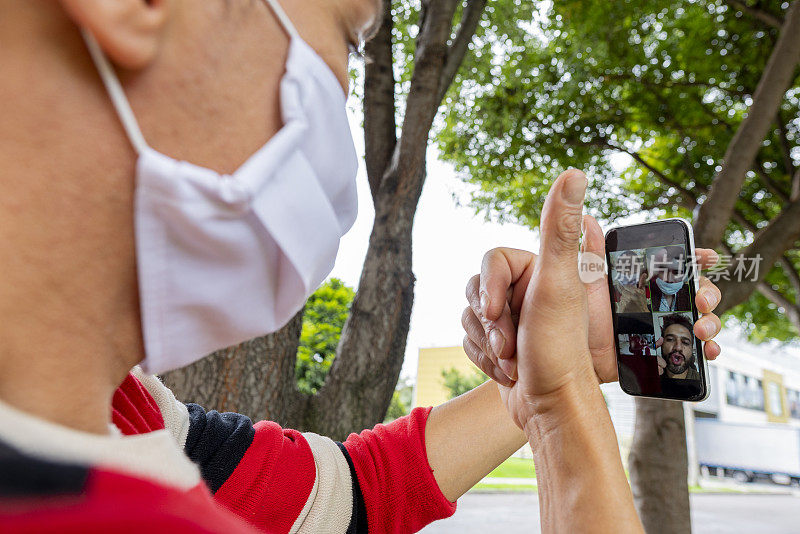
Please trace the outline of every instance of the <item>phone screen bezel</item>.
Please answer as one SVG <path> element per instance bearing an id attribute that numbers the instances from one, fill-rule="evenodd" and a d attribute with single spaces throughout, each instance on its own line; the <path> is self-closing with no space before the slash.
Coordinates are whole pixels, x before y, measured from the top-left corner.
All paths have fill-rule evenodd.
<path id="1" fill-rule="evenodd" d="M 690 306 L 694 325 L 699 317 L 695 304 L 696 288 L 696 275 L 694 262 L 690 260 L 696 256 L 688 224 L 678 218 L 659 221 L 616 227 L 609 230 L 605 235 L 606 261 L 609 271 L 608 282 L 618 374 L 621 388 L 629 395 L 643 397 L 696 402 L 707 398 L 709 391 L 705 356 L 703 350 L 703 341 L 694 335 L 694 340 L 698 357 L 698 368 L 701 379 L 688 381 L 680 387 L 675 382 L 673 391 L 659 393 L 638 393 L 625 386 L 621 365 L 618 326 L 618 315 L 613 297 L 614 293 L 613 280 L 610 274 L 611 265 L 610 252 L 629 249 L 641 249 L 673 244 L 682 244 L 688 252 L 687 265 L 686 265 L 689 278 Z M 698 387 L 694 387 L 698 382 Z"/>

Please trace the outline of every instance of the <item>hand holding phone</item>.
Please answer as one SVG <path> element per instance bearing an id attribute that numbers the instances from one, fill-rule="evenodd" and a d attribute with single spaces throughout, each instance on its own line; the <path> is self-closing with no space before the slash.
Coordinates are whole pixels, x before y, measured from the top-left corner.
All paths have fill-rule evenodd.
<path id="1" fill-rule="evenodd" d="M 462 324 L 465 330 L 464 349 L 471 361 L 489 376 L 504 385 L 510 385 L 517 378 L 516 359 L 517 323 L 524 294 L 536 264 L 537 254 L 527 251 L 508 248 L 495 248 L 484 254 L 480 273 L 471 278 L 467 284 L 466 294 L 469 304 L 462 316 Z M 617 358 L 610 297 L 609 286 L 604 275 L 586 286 L 590 320 L 589 329 L 589 345 L 595 372 L 601 382 L 610 382 L 618 380 Z M 708 279 L 700 278 L 701 289 L 697 296 L 695 304 L 699 312 L 704 314 L 695 325 L 695 335 L 705 341 L 705 355 L 708 360 L 715 360 L 721 349 L 712 339 L 719 332 L 719 320 L 712 312 L 719 300 L 719 291 Z M 596 220 L 589 215 L 584 215 L 582 251 L 592 253 L 601 258 L 605 257 L 605 241 L 603 232 Z M 697 249 L 698 262 L 703 269 L 713 266 L 717 260 L 717 254 L 711 249 Z"/>
<path id="2" fill-rule="evenodd" d="M 709 391 L 707 360 L 703 343 L 705 332 L 695 336 L 700 311 L 695 303 L 699 289 L 698 257 L 695 251 L 691 227 L 682 219 L 670 219 L 649 223 L 613 228 L 606 235 L 606 260 L 609 268 L 608 285 L 610 293 L 621 296 L 610 300 L 620 386 L 627 394 L 686 401 L 698 401 L 707 398 Z M 710 300 L 719 301 L 718 292 Z M 704 295 L 703 302 L 708 305 L 708 298 Z M 701 330 L 707 327 L 701 323 Z"/>

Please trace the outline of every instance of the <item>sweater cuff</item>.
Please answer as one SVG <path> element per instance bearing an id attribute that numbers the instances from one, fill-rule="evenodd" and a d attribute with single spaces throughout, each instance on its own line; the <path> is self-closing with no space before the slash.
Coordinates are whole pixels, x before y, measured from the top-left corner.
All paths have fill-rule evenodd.
<path id="1" fill-rule="evenodd" d="M 425 428 L 431 408 L 416 408 L 407 416 L 398 419 L 387 425 L 378 425 L 357 435 L 352 433 L 344 444 L 352 460 L 364 501 L 370 531 L 391 533 L 400 532 L 416 532 L 433 521 L 451 516 L 456 511 L 456 503 L 448 501 L 439 488 L 428 461 L 425 445 Z"/>

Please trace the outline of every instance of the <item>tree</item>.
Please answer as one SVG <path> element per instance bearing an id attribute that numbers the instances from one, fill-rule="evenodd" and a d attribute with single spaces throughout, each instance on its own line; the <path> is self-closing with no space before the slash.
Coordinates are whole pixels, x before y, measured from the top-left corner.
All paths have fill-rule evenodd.
<path id="1" fill-rule="evenodd" d="M 463 373 L 454 367 L 446 370 L 442 370 L 442 377 L 444 386 L 448 389 L 449 393 L 448 399 L 452 399 L 474 389 L 488 380 L 487 376 L 477 368 L 472 369 L 470 373 Z"/>
<path id="2" fill-rule="evenodd" d="M 537 30 L 523 41 L 496 52 L 495 68 L 483 83 L 468 87 L 446 116 L 444 130 L 438 137 L 441 152 L 478 188 L 472 202 L 489 216 L 537 225 L 542 199 L 553 177 L 569 165 L 584 168 L 593 177 L 589 205 L 606 222 L 647 210 L 653 216 L 694 216 L 698 245 L 716 247 L 723 253 L 761 258 L 761 268 L 753 278 L 738 283 L 733 273 L 747 260 L 733 259 L 722 274 L 731 278 L 718 280 L 725 297 L 719 309 L 745 325 L 752 338 L 796 339 L 800 330 L 800 176 L 799 117 L 800 3 L 703 0 L 695 2 L 656 0 L 598 3 L 569 0 L 553 3 Z M 690 530 L 683 414 L 679 404 L 637 398 L 637 424 L 631 459 L 631 480 L 640 513 L 648 532 L 686 532 Z M 631 162 L 620 177 L 612 162 L 621 153 Z"/>
<path id="3" fill-rule="evenodd" d="M 522 38 L 526 31 L 520 21 L 532 20 L 532 4 L 518 0 L 499 0 L 487 6 L 486 0 L 386 0 L 381 29 L 365 47 L 363 99 L 366 168 L 375 211 L 375 218 L 361 278 L 332 363 L 323 386 L 313 396 L 300 391 L 296 384 L 294 371 L 302 318 L 300 313 L 278 332 L 219 352 L 186 368 L 169 373 L 164 379 L 181 399 L 193 400 L 209 408 L 236 410 L 257 418 L 267 418 L 284 425 L 343 439 L 350 433 L 382 421 L 393 394 L 403 360 L 413 300 L 414 276 L 412 271 L 411 240 L 414 215 L 426 175 L 425 168 L 429 134 L 441 103 L 453 104 L 461 87 L 483 76 L 489 65 L 493 45 Z"/>
<path id="4" fill-rule="evenodd" d="M 307 301 L 304 308 L 296 365 L 296 375 L 298 388 L 301 392 L 311 395 L 317 392 L 324 384 L 325 378 L 335 355 L 342 328 L 346 320 L 355 292 L 336 277 L 326 281 Z"/>
<path id="5" fill-rule="evenodd" d="M 393 394 L 392 399 L 386 413 L 384 421 L 386 423 L 390 422 L 409 413 L 412 405 L 413 397 L 413 391 L 414 387 L 412 381 L 400 379 Z"/>

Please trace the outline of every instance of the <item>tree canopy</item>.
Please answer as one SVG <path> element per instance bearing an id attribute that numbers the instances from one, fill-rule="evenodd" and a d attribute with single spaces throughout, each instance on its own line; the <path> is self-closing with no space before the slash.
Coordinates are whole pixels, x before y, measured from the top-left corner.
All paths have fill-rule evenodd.
<path id="1" fill-rule="evenodd" d="M 678 216 L 689 218 L 706 197 L 727 147 L 752 102 L 754 92 L 776 42 L 789 2 L 761 1 L 747 12 L 739 9 L 745 2 L 644 0 L 603 3 L 564 0 L 541 8 L 539 16 L 520 40 L 493 47 L 487 59 L 475 54 L 485 74 L 462 82 L 460 97 L 451 101 L 437 140 L 443 159 L 452 162 L 467 181 L 478 186 L 472 200 L 474 207 L 491 217 L 537 226 L 543 199 L 553 179 L 567 167 L 586 169 L 591 181 L 589 209 L 607 223 L 644 211 L 655 217 Z M 800 79 L 795 77 L 782 101 L 779 113 L 745 180 L 720 250 L 724 254 L 742 249 L 796 194 L 797 169 L 800 164 Z M 752 340 L 797 338 L 797 329 L 780 310 L 797 305 L 800 294 L 800 254 L 796 247 L 785 251 L 776 266 L 761 266 L 770 270 L 758 293 L 732 310 L 733 321 L 742 324 Z"/>
<path id="2" fill-rule="evenodd" d="M 452 367 L 441 372 L 443 384 L 448 391 L 448 398 L 452 399 L 461 395 L 477 387 L 485 382 L 489 379 L 483 372 L 476 368 L 471 369 L 471 371 L 466 373 L 462 372 Z"/>
<path id="3" fill-rule="evenodd" d="M 352 301 L 355 295 L 355 291 L 338 278 L 331 278 L 315 291 L 305 304 L 296 364 L 296 373 L 298 388 L 303 392 L 309 394 L 316 393 L 323 385 L 328 371 L 335 356 L 342 328 L 347 318 Z"/>

